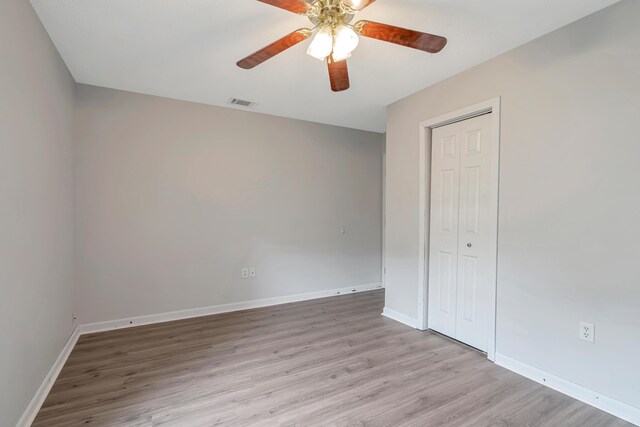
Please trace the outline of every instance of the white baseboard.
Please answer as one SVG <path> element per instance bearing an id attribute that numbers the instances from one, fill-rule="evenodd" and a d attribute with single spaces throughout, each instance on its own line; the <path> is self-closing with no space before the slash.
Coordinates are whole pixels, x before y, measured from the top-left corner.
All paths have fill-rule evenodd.
<path id="1" fill-rule="evenodd" d="M 559 377 L 501 354 L 497 353 L 495 360 L 496 364 L 523 376 L 597 408 L 636 425 L 640 425 L 640 409 L 623 402 L 601 394 L 585 387 L 581 386 Z"/>
<path id="2" fill-rule="evenodd" d="M 386 307 L 383 310 L 382 315 L 386 317 L 404 324 L 413 328 L 417 329 L 418 324 L 417 319 L 413 319 L 403 314 L 393 310 Z"/>
<path id="3" fill-rule="evenodd" d="M 92 333 L 151 324 L 184 319 L 264 307 L 329 297 L 374 290 L 378 289 L 382 289 L 381 283 L 369 284 L 294 295 L 253 300 L 212 306 L 136 317 L 86 324 L 80 326 L 80 334 Z"/>
<path id="4" fill-rule="evenodd" d="M 66 343 L 58 357 L 47 374 L 44 380 L 36 392 L 15 427 L 29 427 L 32 423 L 50 391 L 78 339 L 80 334 L 77 326 Z"/>

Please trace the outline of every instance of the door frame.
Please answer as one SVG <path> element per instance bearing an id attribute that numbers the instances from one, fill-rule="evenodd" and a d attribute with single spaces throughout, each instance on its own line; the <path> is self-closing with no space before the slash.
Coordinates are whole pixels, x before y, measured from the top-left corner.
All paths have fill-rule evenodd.
<path id="1" fill-rule="evenodd" d="M 421 330 L 429 330 L 428 319 L 428 278 L 430 206 L 431 180 L 430 172 L 432 141 L 432 129 L 489 113 L 492 113 L 492 151 L 491 156 L 493 166 L 491 172 L 491 186 L 497 190 L 489 203 L 493 218 L 491 234 L 496 237 L 493 245 L 496 255 L 496 268 L 492 270 L 492 276 L 489 281 L 493 284 L 491 288 L 491 300 L 490 312 L 487 356 L 489 360 L 495 361 L 496 347 L 496 317 L 497 273 L 498 215 L 500 152 L 501 102 L 500 96 L 483 102 L 423 121 L 419 125 L 420 134 L 419 159 L 419 246 L 418 273 L 418 309 L 417 328 Z"/>
<path id="2" fill-rule="evenodd" d="M 386 288 L 386 151 L 382 156 L 382 253 L 381 274 L 381 278 L 382 288 Z"/>

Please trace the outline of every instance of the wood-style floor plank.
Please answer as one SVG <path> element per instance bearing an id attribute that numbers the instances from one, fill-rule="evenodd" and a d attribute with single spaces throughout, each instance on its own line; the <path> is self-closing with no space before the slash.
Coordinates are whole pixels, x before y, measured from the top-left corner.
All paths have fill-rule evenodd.
<path id="1" fill-rule="evenodd" d="M 81 336 L 32 426 L 193 426 L 305 426 L 309 425 L 364 426 L 626 426 L 630 424 L 497 366 L 487 360 L 486 356 L 434 333 L 417 331 L 381 316 L 384 299 L 383 290 L 86 335 Z"/>

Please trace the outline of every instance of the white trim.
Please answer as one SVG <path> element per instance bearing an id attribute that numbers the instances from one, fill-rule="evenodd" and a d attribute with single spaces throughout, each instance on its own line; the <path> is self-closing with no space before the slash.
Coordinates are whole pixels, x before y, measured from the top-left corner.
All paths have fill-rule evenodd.
<path id="1" fill-rule="evenodd" d="M 497 353 L 495 359 L 496 364 L 523 376 L 553 389 L 611 414 L 636 425 L 640 425 L 640 409 L 623 402 L 602 394 L 559 377 L 501 354 Z"/>
<path id="2" fill-rule="evenodd" d="M 50 391 L 79 337 L 79 328 L 76 327 L 44 379 L 17 423 L 15 427 L 27 427 L 31 425 Z"/>
<path id="3" fill-rule="evenodd" d="M 301 294 L 253 300 L 177 311 L 121 319 L 80 325 L 80 333 L 85 334 L 138 326 L 171 321 L 251 309 L 322 298 L 381 289 L 382 287 L 381 283 L 369 284 Z"/>
<path id="4" fill-rule="evenodd" d="M 417 329 L 418 325 L 417 320 L 396 311 L 385 307 L 383 311 L 382 315 L 388 318 L 404 324 L 412 328 Z"/>
<path id="5" fill-rule="evenodd" d="M 381 280 L 382 288 L 386 288 L 386 151 L 382 156 L 382 223 L 382 251 L 381 274 Z"/>
<path id="6" fill-rule="evenodd" d="M 499 189 L 500 130 L 501 124 L 501 98 L 497 97 L 492 99 L 424 121 L 419 124 L 420 135 L 419 156 L 419 237 L 418 260 L 418 311 L 417 328 L 423 330 L 428 329 L 428 318 L 427 314 L 428 304 L 428 246 L 429 202 L 427 198 L 427 189 L 431 182 L 427 177 L 427 157 L 430 152 L 432 129 L 488 113 L 492 113 L 492 122 L 493 154 L 492 163 L 498 167 L 492 168 L 491 186 Z M 496 352 L 496 315 L 497 277 L 497 264 L 491 280 L 494 285 L 491 290 L 492 294 L 490 312 L 494 314 L 490 319 L 487 356 L 489 360 L 494 361 Z M 498 195 L 491 202 L 491 209 L 496 220 L 494 227 L 490 232 L 496 236 L 495 249 L 497 254 L 498 214 Z"/>

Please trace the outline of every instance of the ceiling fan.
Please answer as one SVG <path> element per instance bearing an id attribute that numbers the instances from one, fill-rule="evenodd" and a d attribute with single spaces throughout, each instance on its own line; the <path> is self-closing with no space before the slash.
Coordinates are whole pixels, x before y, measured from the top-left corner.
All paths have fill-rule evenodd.
<path id="1" fill-rule="evenodd" d="M 444 37 L 365 20 L 359 21 L 352 25 L 352 20 L 357 13 L 376 1 L 374 0 L 257 0 L 259 1 L 307 17 L 314 26 L 297 30 L 243 59 L 237 62 L 238 66 L 244 69 L 251 69 L 273 57 L 311 37 L 315 32 L 315 36 L 306 53 L 322 61 L 327 61 L 331 86 L 334 92 L 344 91 L 350 87 L 347 60 L 358 45 L 359 40 L 358 35 L 404 46 L 432 53 L 440 52 L 445 46 L 448 40 Z"/>

